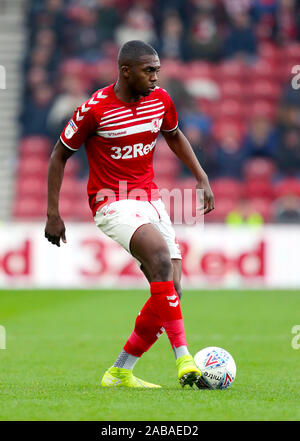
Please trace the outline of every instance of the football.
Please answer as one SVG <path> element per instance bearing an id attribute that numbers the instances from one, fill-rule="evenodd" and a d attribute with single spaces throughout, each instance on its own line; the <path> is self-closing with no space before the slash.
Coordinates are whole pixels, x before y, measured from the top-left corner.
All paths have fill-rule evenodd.
<path id="1" fill-rule="evenodd" d="M 194 357 L 195 363 L 202 373 L 201 380 L 201 387 L 199 384 L 198 388 L 217 389 L 226 389 L 231 386 L 236 376 L 236 365 L 234 360 L 230 353 L 224 349 L 217 347 L 207 347 L 197 352 Z"/>

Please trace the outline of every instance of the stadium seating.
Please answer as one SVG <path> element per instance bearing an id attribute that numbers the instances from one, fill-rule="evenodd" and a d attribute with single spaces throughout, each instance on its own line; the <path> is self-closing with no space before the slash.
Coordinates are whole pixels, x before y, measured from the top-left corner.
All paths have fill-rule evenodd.
<path id="1" fill-rule="evenodd" d="M 272 103 L 277 101 L 279 97 L 281 90 L 280 86 L 276 83 L 267 79 L 253 79 L 251 83 L 248 84 L 247 91 L 248 95 L 250 96 L 252 100 L 258 100 L 262 99 Z"/>
<path id="2" fill-rule="evenodd" d="M 300 42 L 292 40 L 279 46 L 276 39 L 264 34 L 263 26 L 272 27 L 273 14 L 257 23 L 251 23 L 257 35 L 257 54 L 248 58 L 237 56 L 227 59 L 220 52 L 218 61 L 209 61 L 209 59 L 181 58 L 161 57 L 161 70 L 162 86 L 168 88 L 168 80 L 175 80 L 174 99 L 176 107 L 181 105 L 181 91 L 184 102 L 185 94 L 192 93 L 194 99 L 183 104 L 183 114 L 179 111 L 179 119 L 186 114 L 194 113 L 198 110 L 213 121 L 205 136 L 211 137 L 208 145 L 220 150 L 227 141 L 231 140 L 242 149 L 244 140 L 253 119 L 259 117 L 268 118 L 275 127 L 282 119 L 280 104 L 287 84 L 291 79 L 291 67 L 298 64 L 300 59 Z M 207 216 L 207 221 L 223 222 L 229 212 L 238 207 L 240 201 L 248 201 L 250 211 L 257 209 L 266 222 L 272 221 L 272 201 L 277 198 L 292 193 L 300 196 L 300 181 L 296 178 L 289 178 L 283 175 L 275 159 L 259 158 L 250 158 L 245 155 L 242 170 L 242 181 L 222 177 L 222 164 L 217 164 L 215 178 L 211 183 L 216 202 L 216 209 Z M 33 135 L 22 137 L 19 143 L 16 170 L 16 179 L 13 215 L 17 219 L 39 218 L 45 214 L 48 164 L 53 145 L 48 136 Z M 99 57 L 84 58 L 73 49 L 68 56 L 68 50 L 58 59 L 51 76 L 57 77 L 59 86 L 70 77 L 77 77 L 87 95 L 96 85 L 101 87 L 116 80 L 117 76 L 116 56 L 118 48 L 116 40 L 99 46 Z M 79 157 L 74 156 L 67 161 L 61 193 L 61 211 L 66 218 L 79 221 L 90 220 L 91 216 L 86 194 L 86 185 L 79 176 L 81 166 Z M 195 188 L 195 178 L 179 179 L 182 172 L 180 163 L 161 136 L 157 143 L 154 156 L 155 181 L 160 188 L 181 190 Z M 85 6 L 68 5 L 67 16 L 71 23 L 81 25 L 87 16 Z M 183 204 L 194 204 L 195 197 L 194 190 L 186 199 Z M 177 215 L 183 207 L 171 208 L 171 216 Z M 176 81 L 182 83 L 182 89 L 177 96 Z M 224 22 L 225 29 L 230 24 Z M 280 181 L 273 183 L 280 176 Z"/>
<path id="3" fill-rule="evenodd" d="M 220 201 L 222 199 L 232 199 L 233 201 L 237 201 L 243 197 L 245 192 L 243 183 L 235 179 L 229 178 L 219 178 L 211 182 L 211 187 L 214 194 L 216 200 Z"/>
<path id="4" fill-rule="evenodd" d="M 278 106 L 276 102 L 268 100 L 262 99 L 250 99 L 250 96 L 249 98 L 249 102 L 247 108 L 247 113 L 248 117 L 251 121 L 254 117 L 258 117 L 263 116 L 261 117 L 267 118 L 272 121 L 274 121 L 277 115 L 278 110 Z"/>
<path id="5" fill-rule="evenodd" d="M 222 119 L 225 118 L 230 118 L 237 119 L 244 118 L 245 106 L 240 101 L 240 99 L 232 98 L 230 99 L 224 99 L 219 101 L 218 106 L 218 118 Z"/>
<path id="6" fill-rule="evenodd" d="M 271 182 L 264 179 L 253 179 L 246 181 L 244 184 L 244 191 L 247 198 L 250 199 L 263 198 L 268 200 L 272 200 L 274 196 L 274 191 Z"/>
<path id="7" fill-rule="evenodd" d="M 273 206 L 272 202 L 269 198 L 259 197 L 253 197 L 252 199 L 248 199 L 247 202 L 249 214 L 252 214 L 257 213 L 261 215 L 265 224 L 272 220 L 273 210 Z"/>
<path id="8" fill-rule="evenodd" d="M 174 158 L 162 157 L 157 160 L 159 162 L 159 166 L 155 167 L 155 176 L 157 177 L 161 177 L 173 179 L 178 175 L 179 169 L 179 165 L 178 161 Z"/>
<path id="9" fill-rule="evenodd" d="M 249 70 L 247 66 L 243 61 L 235 60 L 228 60 L 230 61 L 221 62 L 217 69 L 218 75 L 218 77 L 222 79 L 223 80 L 233 80 L 246 83 L 247 80 L 249 75 Z"/>
<path id="10" fill-rule="evenodd" d="M 244 165 L 243 174 L 245 179 L 249 181 L 258 179 L 261 180 L 265 180 L 270 182 L 275 173 L 276 169 L 275 163 L 272 159 L 264 158 L 253 158 L 247 160 Z"/>
<path id="11" fill-rule="evenodd" d="M 66 176 L 75 178 L 79 172 L 80 168 L 80 163 L 77 157 L 75 156 L 70 157 L 67 162 L 65 167 L 64 174 Z"/>
<path id="12" fill-rule="evenodd" d="M 77 199 L 73 202 L 72 210 L 73 212 L 73 219 L 83 222 L 94 222 L 91 209 L 90 209 L 87 196 L 85 193 L 84 197 L 75 198 Z"/>
<path id="13" fill-rule="evenodd" d="M 18 174 L 24 176 L 32 176 L 30 177 L 36 176 L 41 178 L 45 176 L 46 176 L 49 162 L 47 158 L 35 157 L 26 157 L 19 162 Z"/>
<path id="14" fill-rule="evenodd" d="M 60 215 L 61 213 L 62 218 L 68 220 L 75 220 L 77 216 L 74 210 L 74 201 L 72 197 L 66 196 L 62 194 L 60 198 L 59 205 Z"/>
<path id="15" fill-rule="evenodd" d="M 283 57 L 287 60 L 287 62 L 293 65 L 295 64 L 299 64 L 300 56 L 300 43 L 298 42 L 293 42 L 281 49 L 283 53 Z"/>
<path id="16" fill-rule="evenodd" d="M 258 48 L 258 51 L 260 59 L 279 65 L 282 60 L 281 56 L 282 56 L 281 48 L 277 46 L 273 43 L 267 42 L 261 42 Z"/>
<path id="17" fill-rule="evenodd" d="M 219 76 L 217 67 L 210 63 L 202 61 L 193 61 L 189 63 L 182 66 L 178 65 L 177 63 L 174 65 L 175 69 L 177 64 L 177 72 L 181 75 L 180 79 L 182 79 L 182 73 L 184 74 L 183 78 L 186 80 L 199 79 L 205 79 L 216 80 Z"/>
<path id="18" fill-rule="evenodd" d="M 241 140 L 245 132 L 245 125 L 242 118 L 239 116 L 235 116 L 237 117 L 217 118 L 214 123 L 212 130 L 215 137 L 218 141 L 222 141 L 225 137 L 229 136 L 233 136 L 240 140 Z"/>
<path id="19" fill-rule="evenodd" d="M 29 176 L 31 175 L 17 178 L 15 191 L 18 198 L 22 199 L 27 197 L 27 196 L 31 197 L 35 197 L 39 199 L 45 199 L 47 192 L 47 181 L 45 177 L 37 176 Z"/>
<path id="20" fill-rule="evenodd" d="M 272 83 L 273 82 L 275 83 L 279 80 L 278 75 L 276 67 L 278 66 L 277 62 L 277 58 L 273 59 L 272 59 L 261 58 L 256 61 L 252 67 L 251 72 L 251 79 L 255 81 L 267 81 Z"/>
<path id="21" fill-rule="evenodd" d="M 35 219 L 39 220 L 41 219 L 45 219 L 46 215 L 46 200 L 42 200 L 38 197 L 32 196 L 25 196 L 22 198 L 17 198 L 14 204 L 13 213 L 14 217 L 18 220 L 30 220 Z"/>
<path id="22" fill-rule="evenodd" d="M 219 196 L 215 197 L 215 209 L 209 213 L 205 215 L 205 222 L 210 222 L 223 223 L 225 220 L 227 215 L 232 212 L 236 210 L 238 207 L 237 200 L 229 197 L 217 197 Z"/>
<path id="23" fill-rule="evenodd" d="M 47 137 L 37 136 L 28 136 L 21 139 L 20 143 L 18 148 L 20 160 L 27 158 L 31 156 L 40 157 L 44 158 L 49 157 L 51 149 L 51 143 Z"/>
<path id="24" fill-rule="evenodd" d="M 300 196 L 300 180 L 295 178 L 285 178 L 281 180 L 274 186 L 274 190 L 276 198 L 277 198 L 288 195 L 293 195 Z"/>
<path id="25" fill-rule="evenodd" d="M 233 99 L 238 100 L 240 101 L 245 99 L 245 88 L 243 82 L 238 81 L 229 79 L 229 80 L 225 79 L 224 81 L 219 81 L 219 85 L 222 99 L 224 100 L 227 99 Z"/>

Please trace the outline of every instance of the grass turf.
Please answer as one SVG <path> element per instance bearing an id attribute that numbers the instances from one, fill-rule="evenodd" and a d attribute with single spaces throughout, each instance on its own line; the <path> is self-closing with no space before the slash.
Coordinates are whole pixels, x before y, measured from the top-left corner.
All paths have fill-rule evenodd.
<path id="1" fill-rule="evenodd" d="M 147 291 L 119 291 L 115 290 L 83 291 L 0 291 L 0 324 L 5 326 L 7 335 L 7 350 L 0 350 L 0 420 L 58 420 L 143 421 L 261 420 L 300 420 L 300 372 L 299 368 L 300 350 L 293 349 L 291 345 L 293 325 L 300 324 L 300 291 L 185 291 L 182 306 L 190 352 L 194 353 L 206 346 L 220 346 L 228 350 L 234 357 L 237 365 L 237 377 L 231 388 L 225 391 L 201 391 L 188 388 L 182 389 L 177 381 L 174 357 L 167 338 L 164 334 L 151 350 L 142 357 L 135 369 L 135 374 L 141 378 L 162 385 L 160 390 L 105 389 L 99 388 L 99 380 L 106 368 L 112 365 L 132 329 L 135 318 L 148 296 Z"/>

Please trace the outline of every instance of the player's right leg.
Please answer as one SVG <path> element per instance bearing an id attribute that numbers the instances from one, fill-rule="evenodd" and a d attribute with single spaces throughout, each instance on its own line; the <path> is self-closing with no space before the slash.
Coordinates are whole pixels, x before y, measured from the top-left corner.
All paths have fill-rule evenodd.
<path id="1" fill-rule="evenodd" d="M 173 348 L 175 354 L 176 360 L 176 364 L 178 372 L 178 378 L 180 382 L 183 387 L 188 384 L 192 385 L 195 383 L 200 382 L 198 372 L 194 373 L 194 369 L 195 365 L 193 358 L 190 354 L 186 354 L 183 347 L 183 352 L 182 356 L 181 353 L 182 347 Z M 181 259 L 171 259 L 173 268 L 173 280 L 175 289 L 178 295 L 180 300 L 182 296 L 181 281 Z M 143 272 L 149 283 L 151 283 L 151 279 L 145 268 L 141 264 L 141 269 Z M 163 326 L 161 329 L 164 330 Z"/>
<path id="2" fill-rule="evenodd" d="M 130 248 L 132 255 L 140 261 L 150 283 L 151 296 L 144 308 L 147 307 L 149 318 L 152 313 L 152 321 L 159 318 L 161 323 L 167 334 L 175 354 L 179 380 L 182 386 L 189 384 L 191 386 L 199 380 L 201 374 L 188 350 L 185 336 L 184 325 L 182 316 L 179 297 L 175 289 L 173 279 L 174 273 L 174 269 L 167 244 L 159 231 L 152 224 L 142 226 L 136 231 L 131 239 Z M 151 338 L 151 320 L 144 320 L 141 314 L 133 332 L 123 349 L 127 352 L 133 353 L 140 342 L 135 337 L 143 338 L 147 333 Z M 140 350 L 145 352 L 145 348 L 141 347 Z M 142 352 L 138 352 L 140 357 Z M 174 265 L 177 269 L 178 265 Z"/>

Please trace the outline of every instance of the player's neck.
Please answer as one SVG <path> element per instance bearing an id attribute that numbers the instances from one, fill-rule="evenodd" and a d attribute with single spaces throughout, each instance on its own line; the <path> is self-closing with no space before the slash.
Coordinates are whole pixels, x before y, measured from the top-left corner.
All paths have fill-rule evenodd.
<path id="1" fill-rule="evenodd" d="M 123 84 L 119 79 L 115 84 L 114 88 L 114 92 L 117 98 L 122 101 L 126 103 L 133 103 L 140 100 L 142 97 L 142 95 L 136 95 L 132 94 L 132 91 L 130 91 L 127 85 L 128 84 Z"/>

